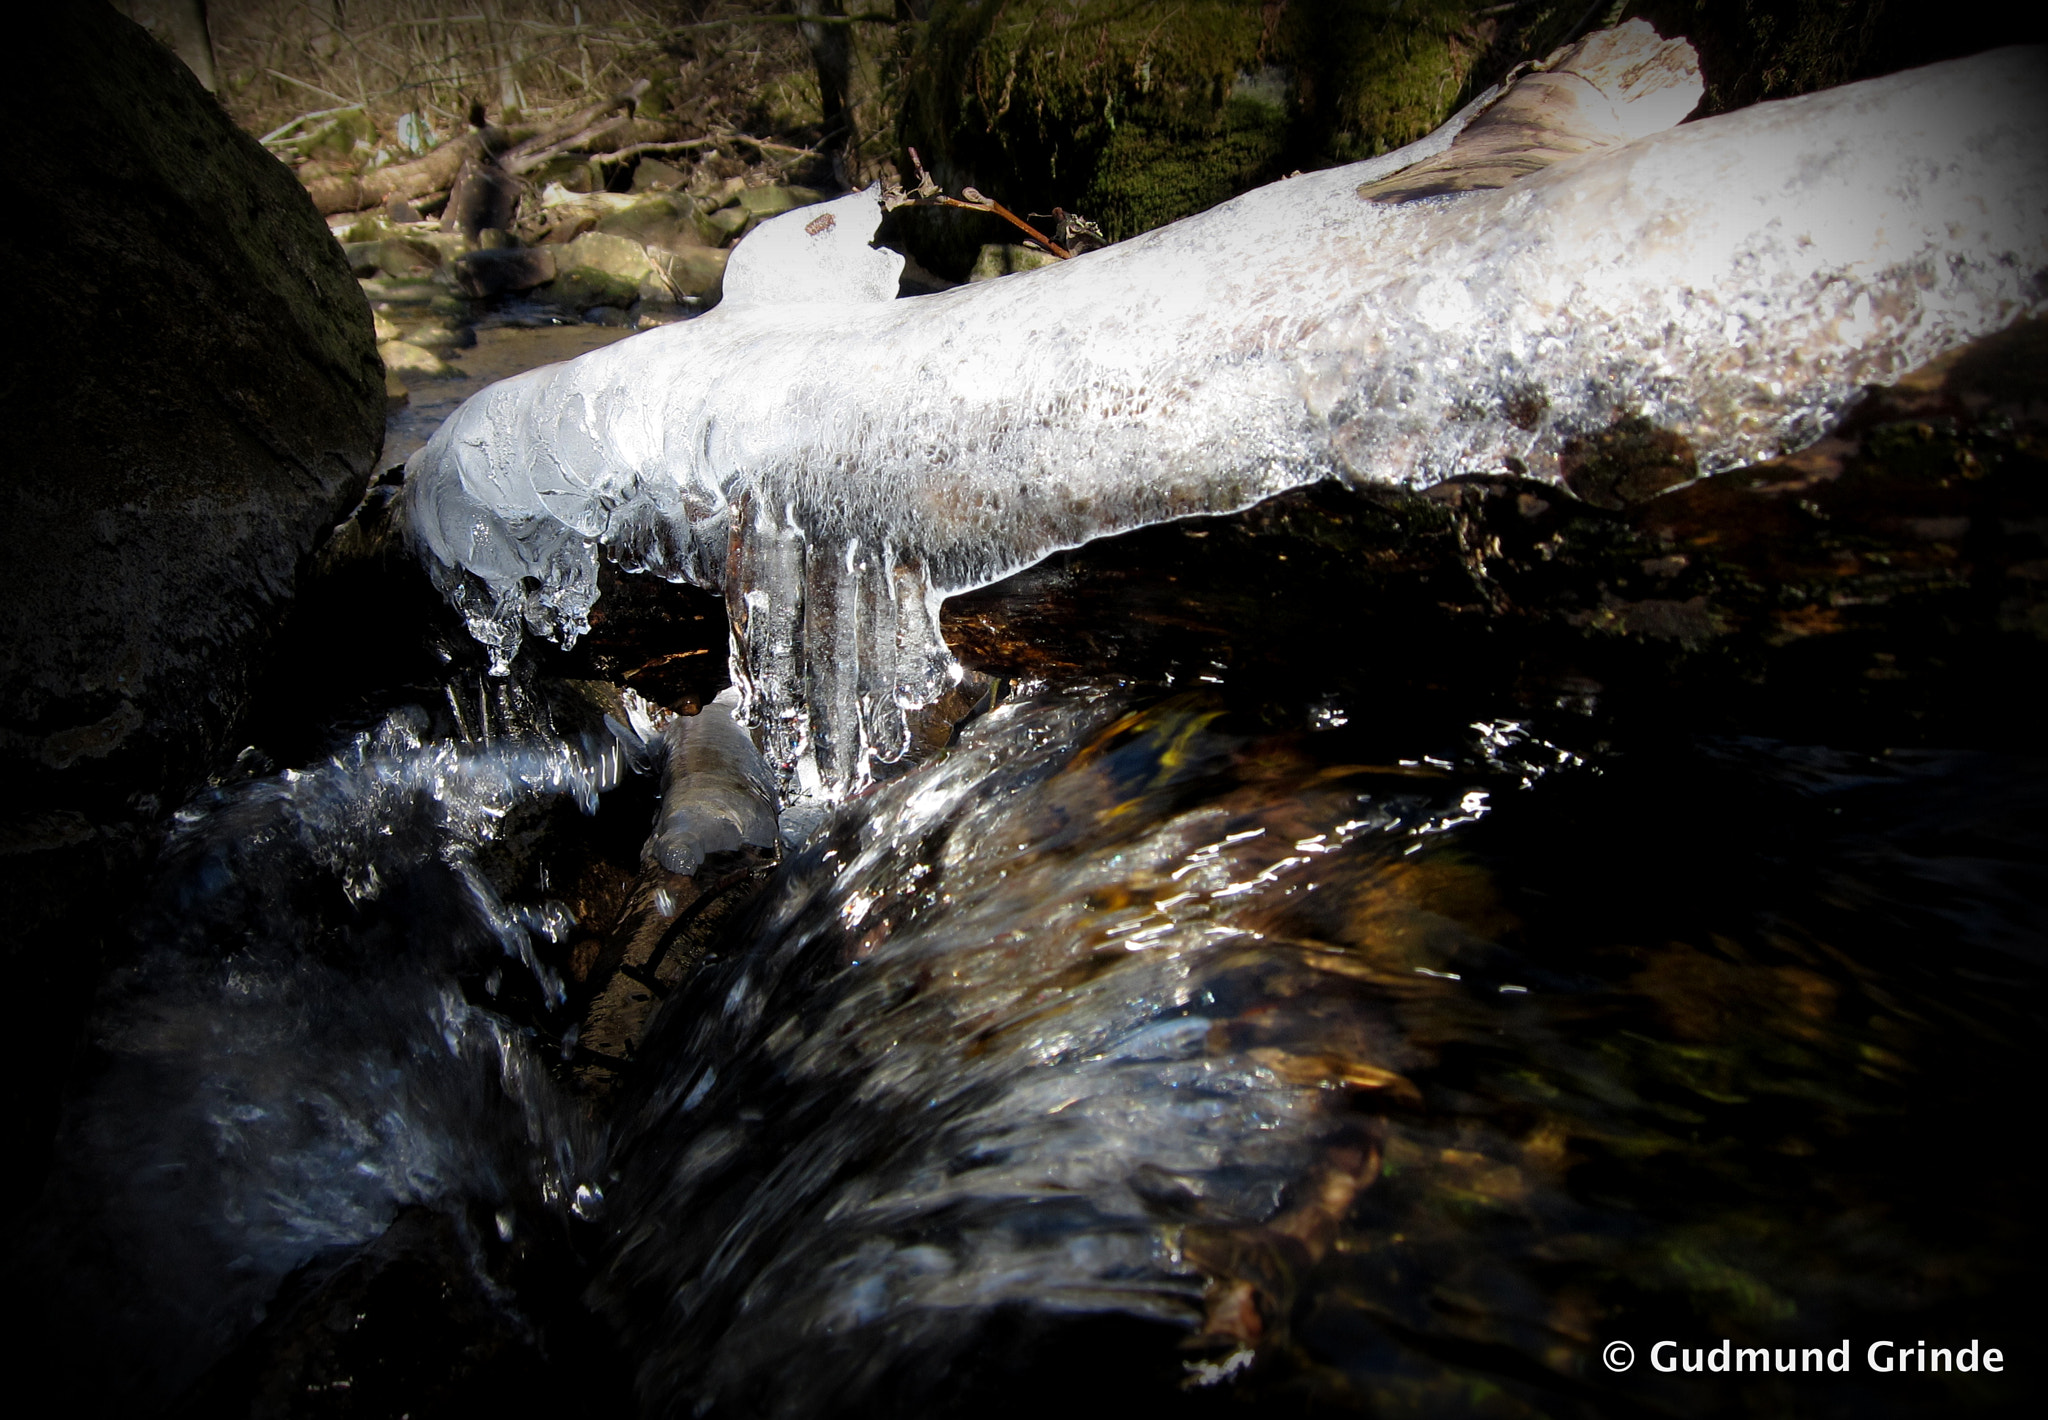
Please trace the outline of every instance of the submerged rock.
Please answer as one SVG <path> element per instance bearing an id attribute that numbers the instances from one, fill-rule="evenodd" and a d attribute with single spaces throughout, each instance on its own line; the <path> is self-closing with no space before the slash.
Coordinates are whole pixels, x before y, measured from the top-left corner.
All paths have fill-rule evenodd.
<path id="1" fill-rule="evenodd" d="M 392 340 L 377 346 L 379 356 L 384 362 L 387 372 L 400 376 L 442 377 L 460 373 L 459 369 L 425 346 L 405 340 Z"/>
<path id="2" fill-rule="evenodd" d="M 454 264 L 455 283 L 464 294 L 481 299 L 527 291 L 553 281 L 557 273 L 557 250 L 543 246 L 534 248 L 502 248 L 478 250 L 461 256 Z"/>
<path id="3" fill-rule="evenodd" d="M 737 691 L 727 687 L 696 714 L 672 716 L 662 733 L 666 745 L 661 807 L 647 851 L 671 873 L 692 874 L 712 855 L 753 847 L 772 850 L 777 844 L 777 803 L 772 778 L 745 730 L 732 719 L 738 704 Z"/>

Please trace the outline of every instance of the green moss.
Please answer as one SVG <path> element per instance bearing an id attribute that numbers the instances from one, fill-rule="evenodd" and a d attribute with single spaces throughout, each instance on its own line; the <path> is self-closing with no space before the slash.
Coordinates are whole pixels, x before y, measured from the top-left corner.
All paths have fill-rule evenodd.
<path id="1" fill-rule="evenodd" d="M 1246 105 L 1229 105 L 1223 131 L 1189 140 L 1157 127 L 1127 122 L 1109 138 L 1080 198 L 1068 204 L 1090 216 L 1115 238 L 1144 231 L 1216 204 L 1273 177 L 1285 137 L 1285 124 Z"/>
<path id="2" fill-rule="evenodd" d="M 1288 6 L 1287 46 L 1299 68 L 1308 165 L 1355 161 L 1389 152 L 1425 136 L 1452 114 L 1465 94 L 1473 71 L 1497 46 L 1501 31 L 1481 12 L 1498 7 L 1441 0 L 1357 4 L 1338 0 L 1310 0 Z"/>
<path id="3" fill-rule="evenodd" d="M 1056 204 L 1086 213 L 1116 239 L 1177 219 L 1291 171 L 1384 152 L 1427 133 L 1453 111 L 1477 62 L 1490 52 L 1499 27 L 1471 0 L 1313 0 L 1273 6 L 1254 0 L 939 0 L 913 54 L 900 119 L 901 136 L 948 186 L 977 185 L 1011 206 L 1044 212 Z M 961 228 L 955 245 L 976 247 L 990 235 Z"/>

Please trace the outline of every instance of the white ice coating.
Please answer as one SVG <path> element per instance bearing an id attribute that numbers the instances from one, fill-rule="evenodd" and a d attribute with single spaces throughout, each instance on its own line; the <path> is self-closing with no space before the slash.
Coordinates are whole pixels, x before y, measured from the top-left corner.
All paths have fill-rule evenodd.
<path id="1" fill-rule="evenodd" d="M 1705 474 L 1811 442 L 1871 384 L 2043 308 L 2048 283 L 2048 50 L 2005 50 L 1701 121 L 1566 160 L 1502 189 L 1386 204 L 1357 191 L 1445 149 L 1463 118 L 1420 144 L 1366 164 L 1296 176 L 1146 235 L 1038 271 L 912 300 L 883 300 L 896 257 L 867 248 L 881 214 L 861 193 L 768 222 L 736 251 L 720 309 L 486 389 L 458 410 L 408 466 L 410 526 L 431 573 L 504 665 L 527 629 L 568 641 L 585 629 L 599 556 L 724 592 L 747 719 L 787 790 L 838 798 L 908 750 L 907 713 L 934 702 L 961 673 L 937 629 L 943 598 L 1003 578 L 1059 549 L 1169 518 L 1231 511 L 1319 479 L 1416 487 L 1464 472 L 1516 470 L 1555 481 L 1567 442 L 1639 416 L 1688 440 Z"/>

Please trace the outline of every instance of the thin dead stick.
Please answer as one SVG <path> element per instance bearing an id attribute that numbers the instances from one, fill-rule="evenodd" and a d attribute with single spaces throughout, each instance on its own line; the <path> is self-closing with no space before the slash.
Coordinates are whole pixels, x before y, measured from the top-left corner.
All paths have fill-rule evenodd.
<path id="1" fill-rule="evenodd" d="M 777 143 L 738 133 L 714 135 L 722 141 L 733 141 L 747 144 L 766 152 L 777 152 L 803 156 L 818 156 L 818 150 L 809 148 Z"/>
<path id="2" fill-rule="evenodd" d="M 693 139 L 653 141 L 629 145 L 603 154 L 608 159 L 616 160 L 653 154 L 690 152 L 725 143 L 743 143 L 767 151 L 786 153 L 798 156 L 818 156 L 817 150 L 776 143 L 742 134 L 726 132 Z"/>
<path id="3" fill-rule="evenodd" d="M 569 137 L 542 149 L 522 154 L 516 158 L 501 159 L 499 164 L 515 174 L 522 174 L 545 163 L 550 159 L 590 143 L 630 121 L 630 114 L 621 114 L 602 122 L 591 126 Z"/>
<path id="4" fill-rule="evenodd" d="M 962 198 L 941 195 L 931 201 L 936 205 L 943 205 L 995 215 L 1013 224 L 1052 255 L 1061 260 L 1071 259 L 1072 253 L 1039 231 L 1027 221 L 991 199 L 985 197 L 971 187 L 964 188 Z"/>
<path id="5" fill-rule="evenodd" d="M 915 148 L 909 148 L 908 153 L 919 180 L 917 188 L 907 193 L 899 183 L 888 184 L 883 195 L 884 207 L 891 210 L 902 205 L 941 205 L 995 215 L 1013 224 L 1058 260 L 1069 260 L 1075 254 L 1045 235 L 1024 219 L 971 187 L 963 188 L 961 198 L 954 198 L 944 193 L 925 168 Z"/>
<path id="6" fill-rule="evenodd" d="M 759 24 L 813 24 L 838 27 L 869 23 L 894 25 L 898 22 L 893 15 L 864 13 L 841 16 L 807 16 L 772 14 L 768 15 L 727 17 L 673 27 L 668 33 L 682 33 Z"/>

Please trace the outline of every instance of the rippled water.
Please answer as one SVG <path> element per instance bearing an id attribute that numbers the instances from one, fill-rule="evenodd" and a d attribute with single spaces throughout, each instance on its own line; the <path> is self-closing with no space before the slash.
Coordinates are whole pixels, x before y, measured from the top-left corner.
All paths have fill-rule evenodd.
<path id="1" fill-rule="evenodd" d="M 1089 689 L 1020 693 L 969 723 L 951 751 L 842 810 L 669 997 L 607 1117 L 582 1102 L 560 1045 L 581 998 L 534 862 L 622 775 L 618 749 L 565 689 L 530 685 L 479 713 L 402 706 L 315 766 L 228 782 L 181 814 L 130 964 L 102 998 L 95 1075 L 74 1107 L 56 1197 L 66 1283 L 108 1347 L 157 1369 L 130 1382 L 174 1391 L 257 1325 L 282 1277 L 347 1255 L 421 1207 L 453 1219 L 452 1263 L 515 1329 L 582 1296 L 600 1339 L 531 1343 L 570 1396 L 632 1383 L 649 1414 L 792 1416 L 1329 1409 L 1401 1414 L 1914 1413 L 1930 1404 L 2018 1405 L 2024 1378 L 1611 1374 L 1598 1359 L 1609 1339 L 1789 1347 L 1980 1338 L 2016 1357 L 2038 1246 L 2024 1124 L 2039 1093 L 2048 782 L 2037 759 L 1994 751 L 1884 755 L 1753 740 L 1633 736 L 1575 710 L 1419 728 L 1324 700 L 1289 729 L 1204 696 Z M 521 1292 L 503 1250 L 528 1238 L 558 1252 L 545 1297 Z M 320 1398 L 306 1385 L 283 1413 L 372 1414 Z"/>
<path id="2" fill-rule="evenodd" d="M 123 1405 L 176 1394 L 265 1316 L 268 1302 L 289 1273 L 375 1240 L 404 1208 L 421 1205 L 488 1220 L 509 1240 L 522 1215 L 591 1209 L 598 1138 L 550 1081 L 530 1030 L 493 1007 L 523 997 L 544 1013 L 563 1004 L 563 980 L 542 953 L 567 923 L 560 904 L 502 898 L 487 857 L 538 826 L 538 812 L 559 799 L 590 809 L 620 777 L 619 748 L 601 733 L 557 734 L 544 698 L 502 685 L 480 688 L 466 718 L 404 705 L 306 769 L 230 778 L 178 813 L 129 954 L 104 985 L 32 1253 L 73 1328 L 64 1344 L 93 1358 L 81 1395 Z"/>
<path id="3" fill-rule="evenodd" d="M 1175 560 L 1133 546 L 1098 615 L 1051 570 L 953 625 L 999 665 L 1003 633 L 1046 642 L 1053 684 L 1005 685 L 934 760 L 850 802 L 714 931 L 645 843 L 660 795 L 587 663 L 533 661 L 508 685 L 463 668 L 464 638 L 410 643 L 393 623 L 432 615 L 425 595 L 364 618 L 355 582 L 258 722 L 282 769 L 255 751 L 179 814 L 97 1012 L 17 1291 L 41 1303 L 51 1359 L 83 1411 L 321 1416 L 466 1415 L 497 1409 L 696 1416 L 1301 1414 L 1506 1415 L 2030 1413 L 2032 1284 L 2044 1262 L 2032 1166 L 2048 946 L 2048 765 L 2001 714 L 1933 716 L 1960 748 L 1881 749 L 1910 723 L 1842 712 L 1834 744 L 1700 733 L 1678 695 L 1601 698 L 1527 646 L 1439 608 L 1427 576 L 1355 605 L 1358 547 L 1298 531 L 1174 532 Z M 1667 1338 L 1687 1348 L 1853 1349 L 1850 1374 L 1657 1373 L 1647 1351 Z M 1863 1358 L 1875 1340 L 2002 1348 L 2001 1375 L 1879 1376 Z M 652 1023 L 620 1058 L 576 1044 L 608 982 Z M 619 941 L 652 925 L 669 962 L 655 981 L 619 974 Z M 1818 702 L 1775 723 L 1815 737 L 1835 722 Z M 1600 1359 L 1613 1340 L 1637 1348 L 1624 1373 Z"/>
<path id="4" fill-rule="evenodd" d="M 1607 1373 L 1596 1354 L 1608 1338 L 1797 1346 L 1890 1336 L 2005 1336 L 2012 1351 L 2035 1234 L 2011 1143 L 2015 1106 L 2036 1091 L 2043 925 L 2040 765 L 1992 755 L 1873 756 L 1737 739 L 1572 752 L 1511 721 L 1487 721 L 1402 747 L 1360 733 L 1251 734 L 1197 698 L 1130 709 L 1111 696 L 1006 707 L 971 728 L 949 760 L 873 795 L 778 880 L 751 938 L 669 1009 L 638 1107 L 622 1121 L 611 1255 L 596 1288 L 641 1361 L 643 1393 L 725 1415 L 1022 1411 L 1053 1404 L 1204 1405 L 1215 1386 L 1270 1407 L 1437 1414 L 1719 1409 L 1737 1394 L 1723 1378 Z M 1867 1377 L 1744 1377 L 1745 1406 L 1802 1413 L 1868 1413 L 2010 1395 L 1985 1377 L 1884 1384 Z"/>

